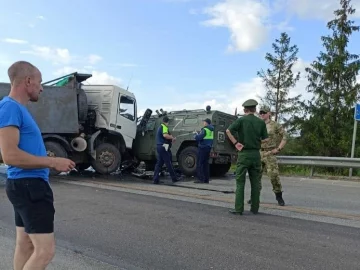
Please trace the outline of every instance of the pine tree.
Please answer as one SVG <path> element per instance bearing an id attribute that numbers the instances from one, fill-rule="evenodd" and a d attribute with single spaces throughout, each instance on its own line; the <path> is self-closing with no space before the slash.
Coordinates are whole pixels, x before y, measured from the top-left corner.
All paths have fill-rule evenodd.
<path id="1" fill-rule="evenodd" d="M 297 61 L 298 47 L 295 45 L 290 45 L 291 38 L 283 31 L 279 39 L 275 39 L 275 41 L 272 45 L 275 54 L 267 53 L 265 59 L 269 62 L 270 66 L 266 71 L 262 70 L 257 73 L 262 79 L 266 88 L 265 97 L 260 97 L 262 103 L 267 105 L 274 111 L 275 115 L 274 120 L 282 122 L 286 128 L 290 125 L 294 115 L 299 111 L 299 106 L 301 95 L 298 95 L 294 97 L 290 97 L 289 93 L 290 89 L 294 87 L 300 78 L 300 71 L 296 74 L 293 73 L 293 66 Z"/>
<path id="2" fill-rule="evenodd" d="M 327 27 L 332 31 L 331 35 L 322 37 L 323 45 L 325 52 L 321 52 L 317 59 L 306 70 L 309 83 L 307 88 L 308 92 L 312 93 L 313 97 L 306 107 L 309 118 L 302 123 L 302 140 L 305 148 L 309 154 L 331 156 L 350 156 L 351 142 L 353 126 L 354 105 L 359 95 L 360 85 L 357 83 L 356 78 L 360 69 L 359 55 L 348 53 L 347 48 L 351 34 L 355 31 L 359 31 L 359 26 L 355 26 L 353 21 L 349 20 L 349 16 L 355 13 L 355 9 L 350 5 L 351 0 L 340 0 L 341 8 L 334 12 L 335 18 L 327 23 Z"/>

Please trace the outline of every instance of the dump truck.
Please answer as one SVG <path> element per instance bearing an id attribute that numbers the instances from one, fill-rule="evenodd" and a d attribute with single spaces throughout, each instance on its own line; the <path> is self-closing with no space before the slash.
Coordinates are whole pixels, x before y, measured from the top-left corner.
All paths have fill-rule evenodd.
<path id="1" fill-rule="evenodd" d="M 163 117 L 166 115 L 169 119 L 169 130 L 172 135 L 176 137 L 176 141 L 171 148 L 173 164 L 178 166 L 182 173 L 187 176 L 196 176 L 197 152 L 197 143 L 194 138 L 194 132 L 199 131 L 203 126 L 203 120 L 208 117 L 214 126 L 214 140 L 212 149 L 210 155 L 210 174 L 213 176 L 223 176 L 228 172 L 231 166 L 237 160 L 237 153 L 235 148 L 226 135 L 226 130 L 237 118 L 237 116 L 216 110 L 212 110 L 209 105 L 205 109 L 191 110 L 184 110 L 167 112 L 162 110 L 156 110 L 156 114 L 152 115 L 147 121 L 146 127 L 142 126 L 138 128 L 133 148 L 134 156 L 139 160 L 145 163 L 145 169 L 149 171 L 154 170 L 156 162 L 156 140 L 155 142 L 156 133 L 162 122 Z"/>
<path id="2" fill-rule="evenodd" d="M 40 95 L 38 102 L 27 104 L 28 109 L 40 128 L 48 156 L 52 156 L 68 158 L 74 161 L 78 170 L 85 170 L 91 166 L 95 171 L 101 174 L 109 174 L 118 170 L 123 160 L 133 160 L 132 149 L 138 128 L 144 127 L 152 112 L 149 108 L 139 122 L 137 114 L 137 102 L 134 94 L 129 91 L 114 85 L 91 85 L 83 83 L 93 75 L 75 72 L 47 82 L 43 84 L 44 91 Z M 11 87 L 9 83 L 0 83 L 0 99 L 8 95 Z M 51 170 L 50 175 L 56 175 L 60 172 Z"/>

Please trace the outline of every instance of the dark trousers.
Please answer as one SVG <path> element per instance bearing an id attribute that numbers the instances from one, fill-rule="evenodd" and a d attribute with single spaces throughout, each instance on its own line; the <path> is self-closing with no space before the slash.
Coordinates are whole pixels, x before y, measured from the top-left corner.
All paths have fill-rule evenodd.
<path id="1" fill-rule="evenodd" d="M 171 177 L 173 181 L 176 181 L 176 177 L 173 166 L 171 161 L 172 159 L 170 150 L 166 151 L 164 147 L 161 145 L 157 145 L 157 162 L 155 168 L 153 181 L 155 182 L 153 183 L 158 183 L 159 181 L 159 175 L 164 164 L 164 162 L 166 166 Z"/>
<path id="2" fill-rule="evenodd" d="M 209 183 L 209 177 L 210 171 L 209 161 L 211 148 L 210 147 L 206 147 L 202 148 L 198 147 L 198 154 L 197 161 L 198 159 L 197 166 L 197 176 L 199 180 L 199 181 L 207 183 Z"/>

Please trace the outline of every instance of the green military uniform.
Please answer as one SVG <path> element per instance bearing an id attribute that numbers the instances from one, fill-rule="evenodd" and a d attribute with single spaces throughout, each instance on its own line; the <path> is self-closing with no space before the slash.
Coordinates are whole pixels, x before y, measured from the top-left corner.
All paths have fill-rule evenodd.
<path id="1" fill-rule="evenodd" d="M 252 199 L 251 210 L 254 214 L 258 212 L 260 201 L 259 202 L 260 193 L 260 189 L 259 185 L 261 177 L 261 157 L 260 155 L 261 141 L 268 137 L 265 122 L 257 117 L 253 114 L 249 114 L 236 120 L 228 129 L 238 142 L 244 146 L 242 150 L 238 154 L 236 170 L 236 189 L 235 210 L 230 210 L 230 212 L 242 214 L 244 210 L 244 190 L 246 179 L 246 174 L 248 171 L 251 185 L 251 193 Z M 257 101 L 250 99 L 243 103 L 244 108 L 255 107 L 258 105 Z"/>
<path id="2" fill-rule="evenodd" d="M 270 179 L 276 198 L 279 204 L 283 206 L 285 203 L 282 197 L 282 187 L 281 182 L 279 176 L 279 170 L 278 161 L 276 155 L 272 154 L 271 151 L 277 148 L 282 140 L 286 140 L 287 134 L 282 125 L 270 119 L 266 124 L 267 131 L 270 139 L 266 142 L 262 143 L 260 152 L 262 164 L 262 175 L 265 168 L 267 174 Z M 259 111 L 263 111 L 266 113 L 270 112 L 270 108 L 267 106 L 262 106 Z M 260 179 L 260 192 L 262 188 L 261 179 Z M 249 200 L 248 204 L 251 204 L 251 200 Z"/>

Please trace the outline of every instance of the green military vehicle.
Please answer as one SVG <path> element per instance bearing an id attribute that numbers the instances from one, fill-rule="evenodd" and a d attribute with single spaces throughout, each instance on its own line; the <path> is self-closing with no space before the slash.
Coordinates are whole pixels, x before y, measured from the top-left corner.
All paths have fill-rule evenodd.
<path id="1" fill-rule="evenodd" d="M 212 150 L 210 156 L 210 170 L 211 176 L 223 176 L 229 171 L 231 164 L 236 161 L 237 155 L 235 148 L 231 143 L 226 134 L 226 130 L 232 122 L 238 118 L 234 115 L 232 115 L 216 110 L 212 111 L 209 105 L 206 109 L 174 111 L 168 113 L 160 109 L 161 113 L 156 109 L 157 115 L 152 115 L 144 127 L 139 126 L 137 132 L 133 147 L 134 154 L 137 160 L 145 162 L 146 170 L 154 170 L 156 162 L 156 133 L 162 122 L 162 119 L 165 115 L 169 117 L 169 132 L 176 137 L 176 141 L 172 146 L 172 160 L 175 166 L 177 164 L 182 173 L 187 176 L 196 176 L 197 151 L 197 143 L 194 138 L 194 131 L 200 131 L 203 126 L 203 120 L 207 118 L 211 119 L 214 128 L 214 141 Z"/>

